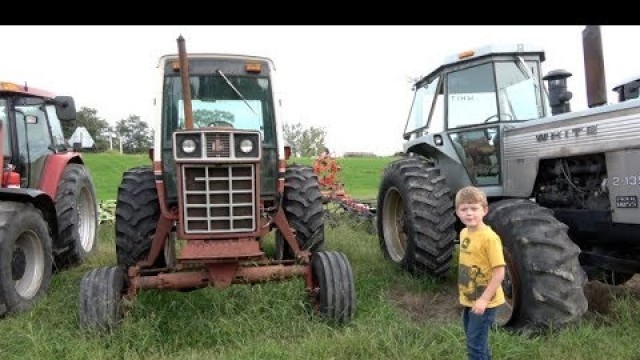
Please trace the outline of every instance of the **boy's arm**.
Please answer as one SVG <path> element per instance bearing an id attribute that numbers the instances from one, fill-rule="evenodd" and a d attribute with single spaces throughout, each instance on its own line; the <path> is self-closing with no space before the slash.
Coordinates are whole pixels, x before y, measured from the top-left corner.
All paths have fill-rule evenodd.
<path id="1" fill-rule="evenodd" d="M 505 272 L 505 266 L 498 266 L 493 268 L 491 278 L 486 288 L 480 297 L 475 301 L 471 311 L 476 314 L 480 315 L 483 314 L 488 304 L 491 300 L 495 294 L 498 288 L 501 284 L 504 278 Z"/>

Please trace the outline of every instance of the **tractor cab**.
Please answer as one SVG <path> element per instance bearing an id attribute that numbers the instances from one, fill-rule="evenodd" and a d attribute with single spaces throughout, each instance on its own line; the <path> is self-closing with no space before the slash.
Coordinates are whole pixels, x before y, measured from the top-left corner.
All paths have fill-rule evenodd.
<path id="1" fill-rule="evenodd" d="M 415 95 L 409 116 L 404 130 L 405 152 L 410 152 L 414 146 L 419 147 L 435 159 L 440 159 L 441 166 L 460 169 L 459 163 L 463 165 L 465 171 L 457 174 L 461 184 L 469 182 L 477 186 L 496 187 L 495 192 L 502 185 L 501 170 L 501 149 L 499 140 L 503 127 L 508 124 L 541 118 L 550 114 L 541 77 L 541 62 L 545 60 L 544 51 L 521 45 L 507 46 L 487 46 L 448 57 L 442 65 L 416 83 L 414 87 Z"/>
<path id="2" fill-rule="evenodd" d="M 60 120 L 76 120 L 75 107 L 72 98 L 67 96 L 55 96 L 47 91 L 7 82 L 0 82 L 0 121 L 2 125 L 2 141 L 3 169 L 19 176 L 19 182 L 11 183 L 11 187 L 38 188 L 44 175 L 44 168 L 49 156 L 66 150 L 61 124 Z"/>
<path id="3" fill-rule="evenodd" d="M 251 56 L 210 54 L 194 54 L 189 56 L 191 103 L 193 122 L 190 130 L 185 120 L 185 104 L 181 81 L 178 55 L 165 56 L 160 59 L 158 69 L 162 72 L 163 86 L 156 107 L 157 118 L 161 118 L 159 136 L 156 140 L 155 153 L 161 157 L 166 200 L 170 204 L 176 204 L 179 195 L 176 162 L 187 163 L 221 162 L 225 163 L 238 162 L 242 163 L 255 162 L 260 164 L 258 177 L 262 197 L 271 201 L 272 206 L 275 199 L 278 167 L 278 147 L 282 142 L 277 140 L 276 123 L 276 106 L 272 96 L 273 78 L 275 71 L 272 61 L 268 58 Z M 187 177 L 201 170 L 188 170 Z"/>

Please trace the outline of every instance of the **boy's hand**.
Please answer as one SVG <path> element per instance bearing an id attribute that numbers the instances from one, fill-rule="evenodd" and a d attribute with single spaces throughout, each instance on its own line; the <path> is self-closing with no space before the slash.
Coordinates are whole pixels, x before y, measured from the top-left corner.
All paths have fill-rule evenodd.
<path id="1" fill-rule="evenodd" d="M 474 302 L 472 309 L 471 308 L 472 313 L 479 315 L 483 314 L 489 302 L 490 301 L 479 298 Z"/>

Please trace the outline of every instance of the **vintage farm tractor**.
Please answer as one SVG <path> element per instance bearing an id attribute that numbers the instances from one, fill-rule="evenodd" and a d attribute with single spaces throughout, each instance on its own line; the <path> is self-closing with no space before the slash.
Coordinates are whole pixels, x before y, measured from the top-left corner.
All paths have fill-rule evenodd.
<path id="1" fill-rule="evenodd" d="M 298 277 L 303 277 L 312 306 L 324 318 L 336 324 L 348 323 L 353 317 L 356 309 L 355 287 L 352 269 L 346 255 L 337 251 L 324 250 L 324 220 L 322 199 L 317 179 L 311 168 L 293 164 L 287 167 L 277 99 L 273 95 L 275 72 L 273 62 L 265 57 L 213 54 L 186 54 L 183 37 L 178 37 L 178 55 L 161 56 L 158 67 L 159 87 L 156 99 L 156 117 L 161 120 L 156 127 L 152 167 L 132 168 L 124 174 L 118 193 L 115 222 L 117 266 L 93 269 L 85 274 L 80 285 L 79 320 L 81 327 L 110 330 L 121 321 L 124 315 L 123 298 L 133 300 L 138 292 L 144 289 L 192 290 L 207 287 L 224 288 L 233 284 L 247 284 Z M 271 255 L 266 251 L 264 238 L 275 230 L 275 249 Z"/>
<path id="2" fill-rule="evenodd" d="M 0 177 L 0 316 L 16 313 L 31 308 L 48 290 L 54 269 L 59 269 L 82 262 L 96 247 L 98 212 L 95 191 L 90 174 L 83 164 L 82 154 L 66 149 L 60 121 L 69 121 L 77 119 L 73 97 L 60 96 L 38 89 L 0 81 L 0 156 L 2 160 L 2 171 Z"/>
<path id="3" fill-rule="evenodd" d="M 510 329 L 539 328 L 569 324 L 579 319 L 588 309 L 583 287 L 589 278 L 620 285 L 640 271 L 640 212 L 637 205 L 640 191 L 640 102 L 637 98 L 640 81 L 635 80 L 616 86 L 620 102 L 607 105 L 600 28 L 588 26 L 583 33 L 584 57 L 589 109 L 577 112 L 570 111 L 566 79 L 571 74 L 563 70 L 553 71 L 542 77 L 541 63 L 546 59 L 543 50 L 521 45 L 482 48 L 457 54 L 415 84 L 415 97 L 405 129 L 405 156 L 389 165 L 383 175 L 378 198 L 378 233 L 381 247 L 386 257 L 414 274 L 438 277 L 446 276 L 452 263 L 457 233 L 461 226 L 455 215 L 452 198 L 459 189 L 467 185 L 479 186 L 489 196 L 490 208 L 486 221 L 502 238 L 507 265 L 503 288 L 508 299 L 499 323 Z M 542 81 L 548 79 L 548 95 Z"/>

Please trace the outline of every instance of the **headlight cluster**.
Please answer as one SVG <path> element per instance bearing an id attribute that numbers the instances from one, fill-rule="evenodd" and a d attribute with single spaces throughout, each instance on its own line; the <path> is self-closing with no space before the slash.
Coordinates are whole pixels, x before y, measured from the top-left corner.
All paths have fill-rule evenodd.
<path id="1" fill-rule="evenodd" d="M 174 155 L 176 160 L 195 161 L 233 161 L 238 160 L 243 162 L 259 160 L 261 156 L 261 142 L 260 133 L 247 131 L 235 132 L 206 131 L 204 132 L 186 131 L 174 133 Z"/>

